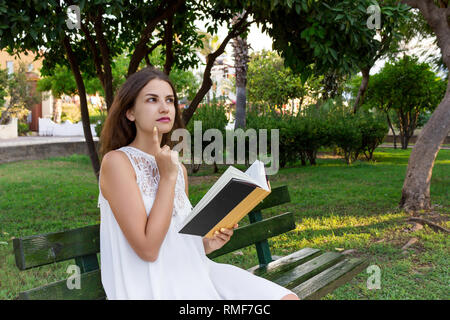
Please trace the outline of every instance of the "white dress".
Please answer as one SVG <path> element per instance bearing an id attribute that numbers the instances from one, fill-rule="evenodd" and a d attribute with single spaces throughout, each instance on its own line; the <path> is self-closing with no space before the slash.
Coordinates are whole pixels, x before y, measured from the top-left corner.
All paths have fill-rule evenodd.
<path id="1" fill-rule="evenodd" d="M 280 299 L 292 291 L 266 279 L 255 275 L 246 270 L 229 264 L 217 263 L 208 258 L 205 253 L 201 236 L 195 236 L 178 233 L 178 226 L 191 211 L 192 206 L 185 192 L 185 185 L 183 171 L 180 164 L 175 190 L 174 207 L 170 226 L 161 246 L 157 260 L 153 262 L 142 260 L 131 247 L 120 228 L 108 203 L 101 193 L 100 185 L 98 204 L 101 213 L 100 236 L 101 280 L 108 300 L 121 299 L 169 299 L 173 300 L 180 299 L 192 300 L 203 299 L 246 299 L 251 300 Z M 127 155 L 136 173 L 137 181 L 148 217 L 158 187 L 159 177 L 156 161 L 153 156 L 134 147 L 125 146 L 118 149 Z"/>

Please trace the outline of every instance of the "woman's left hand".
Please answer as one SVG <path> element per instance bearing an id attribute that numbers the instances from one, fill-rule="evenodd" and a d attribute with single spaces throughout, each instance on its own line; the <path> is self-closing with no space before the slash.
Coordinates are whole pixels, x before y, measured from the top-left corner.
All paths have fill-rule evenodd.
<path id="1" fill-rule="evenodd" d="M 203 238 L 205 247 L 206 254 L 208 254 L 215 250 L 219 249 L 228 242 L 233 234 L 233 229 L 236 229 L 238 226 L 238 224 L 235 224 L 234 228 L 232 229 L 223 228 L 219 231 L 215 231 L 213 238 L 207 238 L 205 237 Z"/>

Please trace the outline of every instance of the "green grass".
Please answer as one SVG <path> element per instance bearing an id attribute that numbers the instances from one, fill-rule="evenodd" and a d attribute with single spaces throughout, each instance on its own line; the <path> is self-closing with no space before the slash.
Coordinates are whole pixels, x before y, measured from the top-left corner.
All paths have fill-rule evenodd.
<path id="1" fill-rule="evenodd" d="M 293 166 L 279 170 L 277 175 L 270 177 L 272 187 L 288 184 L 292 202 L 263 212 L 264 218 L 287 211 L 294 212 L 296 219 L 296 229 L 268 240 L 274 255 L 285 255 L 305 247 L 318 248 L 329 251 L 355 249 L 354 256 L 366 257 L 381 269 L 381 289 L 368 291 L 366 284 L 369 274 L 362 272 L 350 282 L 328 295 L 324 299 L 448 299 L 450 278 L 450 243 L 447 235 L 436 233 L 426 226 L 420 231 L 409 232 L 408 215 L 397 208 L 400 197 L 408 160 L 411 150 L 377 149 L 374 162 L 357 162 L 349 166 L 339 159 L 318 159 L 318 166 Z M 97 207 L 98 187 L 88 156 L 76 155 L 70 157 L 45 160 L 27 161 L 0 165 L 0 299 L 13 299 L 20 292 L 49 282 L 67 278 L 66 268 L 74 261 L 68 261 L 19 272 L 15 265 L 11 238 L 63 230 L 99 223 L 99 212 Z M 444 217 L 448 217 L 450 212 L 450 150 L 441 149 L 437 157 L 431 182 L 431 198 L 437 212 Z M 201 168 L 192 178 L 189 190 L 191 202 L 195 205 L 227 166 L 219 166 L 219 173 L 211 177 L 212 167 Z M 234 264 L 247 269 L 257 264 L 256 252 L 253 246 L 241 250 L 243 255 L 227 254 L 214 260 Z M 419 240 L 403 254 L 401 248 L 413 236 Z M 449 221 L 442 222 L 442 226 L 450 227 Z M 239 225 L 248 223 L 247 217 Z"/>

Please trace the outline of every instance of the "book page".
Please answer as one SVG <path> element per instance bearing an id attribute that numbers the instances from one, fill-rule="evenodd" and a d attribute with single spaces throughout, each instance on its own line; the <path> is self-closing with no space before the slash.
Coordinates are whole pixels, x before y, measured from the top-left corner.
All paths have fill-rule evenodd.
<path id="1" fill-rule="evenodd" d="M 269 187 L 267 183 L 265 170 L 264 165 L 264 163 L 259 160 L 256 160 L 245 172 L 248 176 L 255 180 L 260 187 L 267 191 L 269 191 Z"/>

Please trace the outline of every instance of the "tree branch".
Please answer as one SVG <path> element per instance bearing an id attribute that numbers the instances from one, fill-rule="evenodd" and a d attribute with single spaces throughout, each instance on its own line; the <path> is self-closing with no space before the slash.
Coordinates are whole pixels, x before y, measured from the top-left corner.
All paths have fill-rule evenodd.
<path id="1" fill-rule="evenodd" d="M 164 37 L 164 39 L 166 50 L 165 54 L 166 56 L 164 68 L 164 72 L 168 75 L 169 75 L 174 61 L 173 54 L 172 45 L 173 47 L 173 16 L 170 16 L 167 20 Z"/>
<path id="2" fill-rule="evenodd" d="M 245 23 L 245 22 L 250 11 L 246 11 L 242 17 L 240 21 L 233 25 L 232 29 L 223 41 L 217 50 L 212 53 L 208 54 L 206 58 L 206 65 L 203 77 L 202 85 L 200 89 L 197 93 L 187 109 L 184 109 L 183 114 L 183 119 L 186 126 L 192 117 L 198 105 L 209 90 L 212 85 L 211 74 L 211 70 L 216 59 L 219 56 L 224 52 L 226 46 L 230 40 L 238 35 L 244 31 L 255 20 Z"/>
<path id="3" fill-rule="evenodd" d="M 86 92 L 84 83 L 76 56 L 72 49 L 68 35 L 64 35 L 63 39 L 63 45 L 65 49 L 66 55 L 68 60 L 77 85 L 78 93 L 80 100 L 80 108 L 82 119 L 83 130 L 89 152 L 89 154 L 97 180 L 99 181 L 100 164 L 96 149 L 93 140 L 91 131 L 90 126 L 89 114 L 87 104 Z"/>
<path id="4" fill-rule="evenodd" d="M 107 106 L 108 111 L 111 106 L 113 101 L 112 74 L 111 66 L 110 53 L 108 45 L 103 34 L 103 24 L 102 17 L 103 11 L 99 10 L 98 14 L 94 22 L 94 27 L 96 38 L 99 44 L 103 65 L 103 70 L 104 78 L 103 85 L 105 92 L 105 99 Z"/>
<path id="5" fill-rule="evenodd" d="M 150 63 L 149 56 L 155 48 L 159 46 L 159 45 L 163 43 L 163 39 L 161 39 L 158 41 L 150 47 L 148 49 L 144 57 L 146 62 L 147 66 L 154 66 Z"/>
<path id="6" fill-rule="evenodd" d="M 94 39 L 93 39 L 87 26 L 82 22 L 80 23 L 81 29 L 85 35 L 92 53 L 97 75 L 103 86 L 104 80 L 104 76 L 103 72 L 101 59 L 99 55 L 98 54 L 97 46 Z"/>
<path id="7" fill-rule="evenodd" d="M 136 72 L 139 64 L 145 56 L 146 53 L 147 43 L 149 40 L 152 33 L 156 27 L 158 23 L 169 17 L 174 15 L 174 14 L 178 9 L 186 0 L 174 0 L 176 1 L 171 1 L 166 9 L 163 8 L 166 2 L 162 2 L 156 11 L 155 15 L 152 20 L 147 21 L 146 25 L 136 46 L 130 61 L 128 70 L 127 77 Z"/>
<path id="8" fill-rule="evenodd" d="M 449 20 L 450 12 L 448 7 L 444 8 L 441 8 L 434 4 L 434 0 L 400 0 L 401 2 L 410 6 L 410 7 L 419 9 L 425 19 L 432 29 L 435 34 L 437 39 L 437 43 L 441 50 L 442 58 L 448 69 L 450 69 L 450 29 Z"/>

